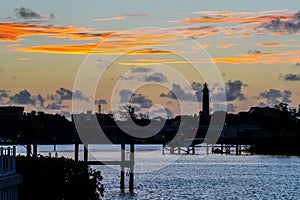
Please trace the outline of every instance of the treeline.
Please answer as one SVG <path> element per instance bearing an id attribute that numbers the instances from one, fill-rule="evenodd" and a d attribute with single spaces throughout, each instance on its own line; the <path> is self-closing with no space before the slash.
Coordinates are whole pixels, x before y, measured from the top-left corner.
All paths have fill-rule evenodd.
<path id="1" fill-rule="evenodd" d="M 202 128 L 198 130 L 197 137 L 205 137 L 206 131 L 202 129 L 209 124 L 210 118 L 202 115 L 198 115 L 186 116 L 188 115 L 179 116 L 169 119 L 164 119 L 160 117 L 149 119 L 149 117 L 135 114 L 133 109 L 128 108 L 128 112 L 124 114 L 125 118 L 117 121 L 112 114 L 91 113 L 73 115 L 72 120 L 76 122 L 76 125 L 80 125 L 84 133 L 89 134 L 94 138 L 98 132 L 93 134 L 93 126 L 97 126 L 101 125 L 107 137 L 113 142 L 120 143 L 123 137 L 130 141 L 144 143 L 162 143 L 162 137 L 170 141 L 177 133 L 178 127 L 183 120 L 186 126 L 193 125 L 198 123 Z M 295 109 L 290 109 L 286 103 L 281 103 L 273 107 L 252 107 L 246 112 L 240 112 L 236 114 L 227 113 L 224 128 L 238 126 L 242 127 L 251 126 L 257 126 L 262 127 L 260 131 L 255 133 L 256 140 L 254 146 L 256 153 L 277 154 L 291 154 L 300 153 L 297 146 L 300 141 L 300 112 Z M 19 143 L 71 143 L 80 142 L 77 132 L 78 128 L 75 124 L 60 115 L 44 114 L 40 114 L 33 112 L 24 114 L 21 119 L 4 118 L 0 118 L 0 138 L 9 138 Z M 141 139 L 138 137 L 131 137 L 118 127 L 119 125 L 124 126 L 130 126 L 129 119 L 139 126 L 145 126 L 151 123 L 152 125 L 164 128 L 158 134 L 149 138 Z M 242 133 L 235 137 L 240 137 L 247 138 L 249 142 L 254 137 L 252 133 Z M 97 124 L 92 123 L 91 118 L 96 118 Z M 93 141 L 96 143 L 102 141 Z"/>

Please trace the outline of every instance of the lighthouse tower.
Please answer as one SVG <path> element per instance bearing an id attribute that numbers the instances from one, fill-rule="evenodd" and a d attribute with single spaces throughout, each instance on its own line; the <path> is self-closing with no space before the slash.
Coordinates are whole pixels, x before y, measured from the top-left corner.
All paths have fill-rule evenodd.
<path id="1" fill-rule="evenodd" d="M 202 93 L 203 93 L 202 106 L 202 110 L 203 116 L 209 116 L 209 92 L 207 83 L 204 83 Z"/>

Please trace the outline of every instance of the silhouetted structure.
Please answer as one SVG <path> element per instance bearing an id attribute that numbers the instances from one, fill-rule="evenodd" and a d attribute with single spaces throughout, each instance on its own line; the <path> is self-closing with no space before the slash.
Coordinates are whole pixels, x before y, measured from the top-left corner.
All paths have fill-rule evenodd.
<path id="1" fill-rule="evenodd" d="M 204 83 L 202 93 L 203 91 L 202 107 L 202 112 L 203 116 L 204 116 L 208 117 L 209 115 L 209 92 L 207 83 Z"/>
<path id="2" fill-rule="evenodd" d="M 15 147 L 11 148 L 9 147 L 5 148 L 1 147 L 0 150 L 0 199 L 3 200 L 13 200 L 18 199 L 17 190 L 17 185 L 21 183 L 22 183 L 22 175 L 16 174 L 16 149 Z"/>
<path id="3" fill-rule="evenodd" d="M 22 119 L 23 121 L 23 117 L 24 107 L 11 106 L 8 106 L 4 107 L 0 107 L 0 138 L 16 138 L 18 133 L 20 132 L 21 124 Z"/>

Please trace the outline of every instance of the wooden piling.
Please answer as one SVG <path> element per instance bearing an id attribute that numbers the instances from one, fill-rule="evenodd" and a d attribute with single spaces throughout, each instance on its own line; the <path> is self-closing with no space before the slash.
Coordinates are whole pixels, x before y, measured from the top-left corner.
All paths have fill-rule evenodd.
<path id="1" fill-rule="evenodd" d="M 130 167 L 129 182 L 129 192 L 132 193 L 133 193 L 134 189 L 134 144 L 130 144 L 130 161 L 132 162 Z"/>
<path id="2" fill-rule="evenodd" d="M 31 144 L 27 144 L 26 149 L 26 153 L 27 157 L 30 157 L 31 155 Z"/>
<path id="3" fill-rule="evenodd" d="M 223 155 L 223 142 L 221 145 L 221 155 Z"/>
<path id="4" fill-rule="evenodd" d="M 193 143 L 192 148 L 192 153 L 194 156 L 195 152 L 195 147 Z"/>
<path id="5" fill-rule="evenodd" d="M 120 182 L 120 186 L 121 192 L 124 192 L 125 186 L 125 181 L 124 183 L 125 177 L 125 165 L 124 167 L 125 159 L 125 143 L 123 140 L 121 143 L 121 163 L 120 165 L 121 169 Z"/>
<path id="6" fill-rule="evenodd" d="M 174 154 L 174 146 L 170 146 L 170 154 Z"/>
<path id="7" fill-rule="evenodd" d="M 33 157 L 37 157 L 37 144 L 33 144 Z"/>
<path id="8" fill-rule="evenodd" d="M 74 160 L 77 161 L 79 160 L 79 144 L 77 143 L 75 143 L 75 151 Z"/>
<path id="9" fill-rule="evenodd" d="M 84 144 L 84 162 L 86 162 L 87 164 L 88 160 L 88 144 Z"/>

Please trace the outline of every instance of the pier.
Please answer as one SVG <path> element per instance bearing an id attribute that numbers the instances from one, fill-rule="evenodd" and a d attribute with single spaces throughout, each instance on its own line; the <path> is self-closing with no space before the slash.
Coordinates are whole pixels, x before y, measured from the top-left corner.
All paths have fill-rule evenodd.
<path id="1" fill-rule="evenodd" d="M 201 154 L 201 152 L 205 152 L 206 155 L 213 154 L 219 154 L 223 155 L 224 154 L 229 155 L 233 154 L 234 155 L 242 155 L 242 153 L 249 154 L 253 155 L 252 146 L 252 144 L 237 144 L 239 143 L 231 144 L 210 144 L 202 143 L 200 144 L 193 144 L 189 146 L 181 145 L 172 145 L 164 144 L 162 150 L 162 154 L 167 154 L 165 153 L 174 154 L 190 154 L 194 155 L 196 154 Z M 250 146 L 250 149 L 246 151 L 245 149 L 242 149 L 242 146 Z M 198 153 L 197 152 L 198 149 Z"/>
<path id="2" fill-rule="evenodd" d="M 128 168 L 129 172 L 129 192 L 132 193 L 134 192 L 134 168 L 135 160 L 134 162 L 135 144 L 133 143 L 126 143 L 124 140 L 120 145 L 121 149 L 120 153 L 121 157 L 121 160 L 117 161 L 101 160 L 93 161 L 89 160 L 89 144 L 82 144 L 84 145 L 83 156 L 83 162 L 84 162 L 88 165 L 116 165 L 120 166 L 120 188 L 121 192 L 125 192 L 125 173 Z M 30 156 L 37 157 L 38 153 L 37 146 L 39 145 L 36 143 L 34 144 L 30 144 L 24 145 L 26 148 L 26 156 Z M 79 143 L 75 143 L 74 146 L 74 159 L 75 161 L 79 161 Z M 127 153 L 125 149 L 126 145 L 129 145 L 129 156 L 126 160 L 126 153 Z M 54 145 L 54 149 L 55 147 L 57 145 Z"/>

